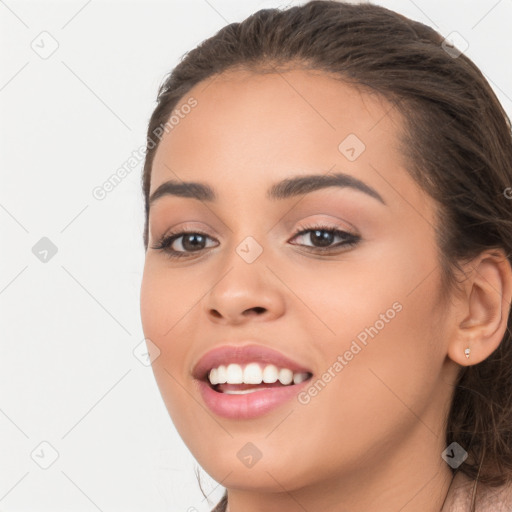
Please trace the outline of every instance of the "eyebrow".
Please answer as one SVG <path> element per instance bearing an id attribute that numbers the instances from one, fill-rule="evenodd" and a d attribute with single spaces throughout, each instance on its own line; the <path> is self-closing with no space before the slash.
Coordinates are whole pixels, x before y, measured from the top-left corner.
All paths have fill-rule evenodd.
<path id="1" fill-rule="evenodd" d="M 376 199 L 385 205 L 386 204 L 381 196 L 376 190 L 354 176 L 342 173 L 333 173 L 331 174 L 322 174 L 304 175 L 287 178 L 271 186 L 267 193 L 267 197 L 272 200 L 282 200 L 330 187 L 351 188 L 364 193 Z M 206 183 L 169 180 L 163 183 L 154 191 L 149 200 L 150 205 L 158 199 L 166 195 L 188 198 L 193 198 L 202 201 L 212 202 L 216 201 L 217 196 L 213 188 Z"/>

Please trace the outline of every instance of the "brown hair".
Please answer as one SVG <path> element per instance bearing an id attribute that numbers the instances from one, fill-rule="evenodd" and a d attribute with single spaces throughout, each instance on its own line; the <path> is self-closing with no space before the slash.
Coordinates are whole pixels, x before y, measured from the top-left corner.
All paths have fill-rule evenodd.
<path id="1" fill-rule="evenodd" d="M 329 73 L 344 81 L 383 95 L 402 115 L 404 127 L 400 142 L 410 175 L 438 204 L 436 232 L 445 291 L 457 285 L 456 272 L 461 262 L 471 259 L 487 249 L 501 249 L 509 262 L 512 248 L 512 207 L 504 192 L 512 183 L 512 140 L 509 119 L 490 86 L 474 63 L 462 53 L 458 55 L 443 43 L 443 37 L 430 27 L 380 6 L 369 4 L 356 5 L 327 0 L 313 0 L 303 5 L 281 9 L 262 9 L 239 23 L 231 23 L 190 51 L 166 78 L 159 89 L 157 104 L 149 122 L 147 151 L 142 180 L 146 217 L 143 239 L 146 250 L 148 242 L 148 201 L 152 162 L 158 145 L 152 139 L 159 127 L 165 124 L 179 101 L 199 82 L 228 70 L 241 69 L 261 73 L 297 68 Z M 494 486 L 510 482 L 512 470 L 512 360 L 511 317 L 509 312 L 507 331 L 498 349 L 480 364 L 461 368 L 446 425 L 446 445 L 456 440 L 468 453 L 468 459 L 457 469 L 477 481 Z"/>

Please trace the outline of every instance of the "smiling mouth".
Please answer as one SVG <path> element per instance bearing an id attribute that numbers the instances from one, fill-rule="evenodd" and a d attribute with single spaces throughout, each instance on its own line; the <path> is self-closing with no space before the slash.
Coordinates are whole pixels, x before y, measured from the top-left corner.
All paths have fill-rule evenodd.
<path id="1" fill-rule="evenodd" d="M 250 384 L 228 384 L 226 383 L 213 385 L 209 382 L 210 388 L 219 393 L 230 394 L 247 394 L 267 389 L 276 388 L 288 388 L 297 385 L 293 383 L 285 385 L 279 382 L 272 383 Z M 305 380 L 310 380 L 313 374 L 309 374 Z"/>
<path id="2" fill-rule="evenodd" d="M 309 385 L 314 374 L 309 367 L 271 349 L 255 345 L 251 346 L 220 348 L 215 351 L 211 351 L 201 358 L 191 374 L 199 384 L 199 391 L 206 406 L 219 417 L 235 420 L 247 420 L 262 416 L 292 400 L 304 387 Z"/>

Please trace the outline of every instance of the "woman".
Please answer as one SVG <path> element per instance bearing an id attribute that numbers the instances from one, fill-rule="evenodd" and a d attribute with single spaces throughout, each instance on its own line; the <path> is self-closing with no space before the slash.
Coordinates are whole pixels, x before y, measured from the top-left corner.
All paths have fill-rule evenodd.
<path id="1" fill-rule="evenodd" d="M 180 435 L 202 467 L 228 490 L 215 511 L 318 511 L 383 512 L 510 511 L 512 459 L 512 349 L 510 328 L 512 219 L 512 143 L 509 119 L 480 71 L 465 55 L 431 28 L 377 5 L 315 1 L 283 10 L 263 9 L 240 23 L 232 23 L 188 53 L 160 87 L 157 106 L 149 122 L 147 152 L 142 183 L 146 206 L 145 244 L 146 257 L 140 297 L 144 334 L 160 351 L 152 366 L 163 398 Z"/>

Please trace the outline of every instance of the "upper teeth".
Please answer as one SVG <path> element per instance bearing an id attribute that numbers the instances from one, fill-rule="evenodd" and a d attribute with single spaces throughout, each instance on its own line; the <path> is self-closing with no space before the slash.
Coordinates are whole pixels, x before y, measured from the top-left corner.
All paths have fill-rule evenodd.
<path id="1" fill-rule="evenodd" d="M 292 383 L 297 384 L 307 379 L 309 375 L 308 373 L 293 373 L 291 369 L 285 368 L 278 369 L 275 365 L 270 364 L 263 367 L 257 362 L 247 364 L 244 368 L 241 365 L 233 363 L 226 366 L 222 365 L 216 368 L 211 369 L 208 376 L 209 380 L 212 385 L 228 383 L 229 384 L 249 384 L 274 383 L 278 380 L 284 385 L 288 385 Z"/>

